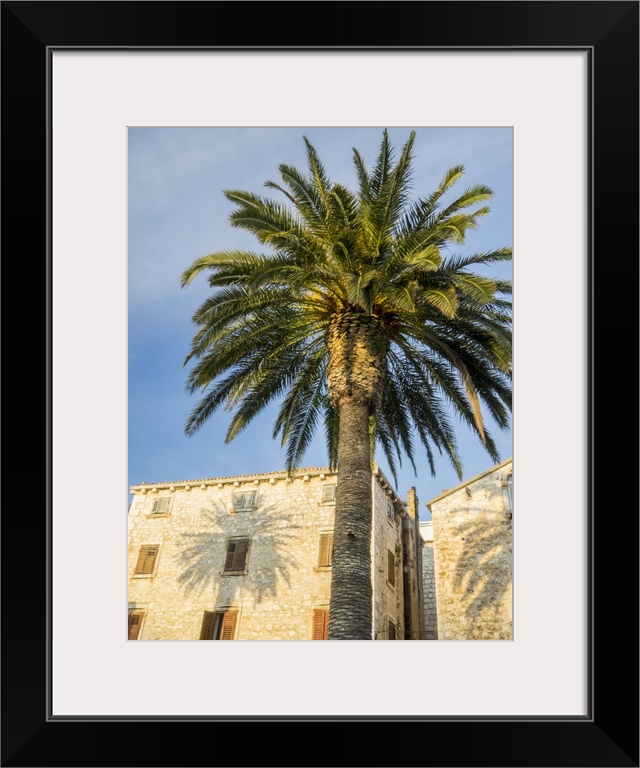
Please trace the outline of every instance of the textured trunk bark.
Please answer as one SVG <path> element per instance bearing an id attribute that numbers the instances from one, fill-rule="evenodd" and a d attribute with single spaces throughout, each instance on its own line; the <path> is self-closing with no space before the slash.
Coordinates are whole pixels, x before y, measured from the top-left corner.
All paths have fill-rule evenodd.
<path id="1" fill-rule="evenodd" d="M 329 351 L 328 384 L 331 404 L 339 413 L 339 428 L 336 500 L 329 623 L 329 640 L 371 640 L 373 619 L 371 564 L 372 517 L 371 454 L 369 419 L 380 403 L 386 370 L 386 355 L 388 343 L 384 327 L 376 317 L 355 311 L 343 311 L 336 314 L 328 330 L 327 340 Z"/>
<path id="2" fill-rule="evenodd" d="M 338 455 L 338 464 L 329 622 L 329 640 L 372 640 L 371 532 L 372 522 L 371 463 L 369 441 L 369 409 L 367 405 L 348 400 L 340 406 L 340 425 Z"/>

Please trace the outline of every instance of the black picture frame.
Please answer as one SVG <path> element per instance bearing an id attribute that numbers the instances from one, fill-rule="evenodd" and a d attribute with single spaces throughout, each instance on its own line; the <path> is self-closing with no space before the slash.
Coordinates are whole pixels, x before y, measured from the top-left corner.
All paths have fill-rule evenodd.
<path id="1" fill-rule="evenodd" d="M 601 766 L 638 766 L 638 509 L 636 487 L 637 445 L 638 257 L 638 2 L 52 2 L 2 2 L 2 176 L 5 285 L 11 289 L 9 334 L 5 334 L 12 365 L 6 367 L 9 439 L 28 450 L 6 452 L 22 456 L 5 475 L 5 489 L 22 490 L 19 504 L 5 504 L 2 525 L 3 584 L 2 591 L 2 766 L 203 766 L 220 763 L 214 746 L 230 739 L 242 755 L 239 765 Z M 51 599 L 50 571 L 52 432 L 51 405 L 50 122 L 49 53 L 54 49 L 223 47 L 238 48 L 315 48 L 320 40 L 327 49 L 457 48 L 474 49 L 581 49 L 589 52 L 592 96 L 589 259 L 589 456 L 590 664 L 587 718 L 352 718 L 270 717 L 216 718 L 219 730 L 204 729 L 207 718 L 48 718 Z M 321 748 L 303 728 L 315 724 L 324 729 L 333 724 L 359 725 L 353 752 L 341 752 L 341 740 L 324 730 Z M 254 732 L 257 723 L 295 723 L 276 740 Z M 383 720 L 383 728 L 363 734 L 359 727 Z M 43 439 L 27 440 L 35 424 L 44 429 Z M 553 298 L 561 329 L 561 295 Z M 36 374 L 30 362 L 43 361 Z"/>

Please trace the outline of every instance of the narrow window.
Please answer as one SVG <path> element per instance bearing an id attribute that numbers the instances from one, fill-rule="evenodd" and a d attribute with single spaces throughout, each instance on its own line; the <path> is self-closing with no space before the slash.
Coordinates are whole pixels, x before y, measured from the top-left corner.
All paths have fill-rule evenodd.
<path id="1" fill-rule="evenodd" d="M 235 539 L 228 542 L 223 572 L 242 572 L 245 570 L 249 545 L 249 539 Z"/>
<path id="2" fill-rule="evenodd" d="M 330 503 L 335 502 L 336 484 L 328 484 L 322 486 L 322 501 L 325 503 Z"/>
<path id="3" fill-rule="evenodd" d="M 387 579 L 390 585 L 395 587 L 395 557 L 393 553 L 389 550 L 388 551 L 387 574 Z"/>
<path id="4" fill-rule="evenodd" d="M 158 545 L 143 545 L 141 547 L 135 571 L 136 574 L 153 574 L 156 560 L 159 548 Z"/>
<path id="5" fill-rule="evenodd" d="M 167 497 L 154 500 L 152 506 L 151 514 L 155 515 L 168 513 L 171 499 L 168 497 Z"/>
<path id="6" fill-rule="evenodd" d="M 255 509 L 257 496 L 257 490 L 250 491 L 238 492 L 234 494 L 234 507 L 236 511 L 245 511 Z"/>
<path id="7" fill-rule="evenodd" d="M 128 615 L 128 640 L 138 640 L 143 616 L 142 612 L 130 612 Z"/>
<path id="8" fill-rule="evenodd" d="M 391 640 L 396 640 L 396 627 L 393 621 L 389 620 L 388 621 L 388 639 Z"/>
<path id="9" fill-rule="evenodd" d="M 328 609 L 314 609 L 313 613 L 313 617 L 312 640 L 328 640 Z"/>
<path id="10" fill-rule="evenodd" d="M 333 533 L 325 533 L 320 535 L 319 559 L 318 564 L 319 567 L 326 567 L 331 566 L 332 561 L 333 539 Z"/>
<path id="11" fill-rule="evenodd" d="M 201 630 L 200 640 L 233 640 L 236 623 L 237 611 L 217 611 L 216 612 L 206 611 L 204 613 Z"/>
<path id="12" fill-rule="evenodd" d="M 395 522 L 395 512 L 393 502 L 389 499 L 387 497 L 386 504 L 387 514 L 388 518 L 391 522 Z"/>
<path id="13" fill-rule="evenodd" d="M 509 474 L 507 478 L 507 491 L 509 508 L 508 510 L 509 516 L 513 516 L 513 502 L 512 479 L 512 474 Z"/>

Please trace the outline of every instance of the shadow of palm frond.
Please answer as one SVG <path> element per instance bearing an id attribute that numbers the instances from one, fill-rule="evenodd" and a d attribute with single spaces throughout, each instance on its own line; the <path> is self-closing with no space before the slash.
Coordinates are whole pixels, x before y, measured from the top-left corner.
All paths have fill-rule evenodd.
<path id="1" fill-rule="evenodd" d="M 290 543 L 295 537 L 295 532 L 300 526 L 291 524 L 291 514 L 280 511 L 275 515 L 269 513 L 274 511 L 275 506 L 261 508 L 257 513 L 240 513 L 244 516 L 251 514 L 253 518 L 242 518 L 238 530 L 231 533 L 230 529 L 223 527 L 220 521 L 228 518 L 228 510 L 221 507 L 204 508 L 200 510 L 202 531 L 181 534 L 180 550 L 176 558 L 182 570 L 177 581 L 186 591 L 199 595 L 208 589 L 215 590 L 220 584 L 226 549 L 226 542 L 230 535 L 242 535 L 246 533 L 251 539 L 247 575 L 235 583 L 236 588 L 242 584 L 243 591 L 254 594 L 255 602 L 259 602 L 267 596 L 276 595 L 279 584 L 283 582 L 290 586 L 292 572 L 299 566 L 291 551 Z M 229 582 L 226 592 L 229 596 Z"/>
<path id="2" fill-rule="evenodd" d="M 504 609 L 503 599 L 512 582 L 512 528 L 508 520 L 483 520 L 463 524 L 456 529 L 455 533 L 464 544 L 455 569 L 455 587 L 457 591 L 464 591 L 465 613 L 472 627 L 481 616 L 485 627 L 493 621 L 497 622 Z"/>

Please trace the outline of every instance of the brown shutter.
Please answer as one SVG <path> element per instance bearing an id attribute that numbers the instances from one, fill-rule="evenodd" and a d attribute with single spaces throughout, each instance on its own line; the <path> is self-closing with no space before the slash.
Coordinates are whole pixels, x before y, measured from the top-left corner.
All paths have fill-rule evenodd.
<path id="1" fill-rule="evenodd" d="M 224 571 L 241 571 L 245 569 L 249 541 L 247 539 L 228 541 L 227 552 L 224 567 Z"/>
<path id="2" fill-rule="evenodd" d="M 149 574 L 153 573 L 154 565 L 158 550 L 157 545 L 143 545 L 140 549 L 139 557 L 136 565 L 135 574 Z"/>
<path id="3" fill-rule="evenodd" d="M 246 539 L 237 542 L 236 555 L 235 554 L 234 570 L 241 571 L 245 569 L 249 541 Z"/>
<path id="4" fill-rule="evenodd" d="M 227 550 L 224 568 L 225 571 L 229 571 L 234 570 L 234 562 L 237 542 L 233 541 L 229 541 L 227 546 Z"/>
<path id="5" fill-rule="evenodd" d="M 388 624 L 388 639 L 391 640 L 396 640 L 396 629 L 395 624 L 391 621 L 389 619 Z"/>
<path id="6" fill-rule="evenodd" d="M 320 551 L 319 566 L 330 566 L 332 561 L 333 534 L 321 534 L 320 539 Z"/>
<path id="7" fill-rule="evenodd" d="M 388 580 L 391 585 L 395 587 L 395 558 L 394 554 L 390 551 L 388 551 Z"/>
<path id="8" fill-rule="evenodd" d="M 141 614 L 131 613 L 128 616 L 128 640 L 137 640 L 138 638 L 142 615 Z"/>
<path id="9" fill-rule="evenodd" d="M 328 637 L 328 610 L 324 609 L 314 609 L 313 614 L 312 640 L 326 640 Z"/>
<path id="10" fill-rule="evenodd" d="M 214 640 L 214 634 L 215 612 L 208 611 L 204 611 L 204 613 L 199 640 Z"/>
<path id="11" fill-rule="evenodd" d="M 220 640 L 233 640 L 233 638 L 236 621 L 237 611 L 225 611 L 223 618 L 222 627 L 220 635 Z"/>

